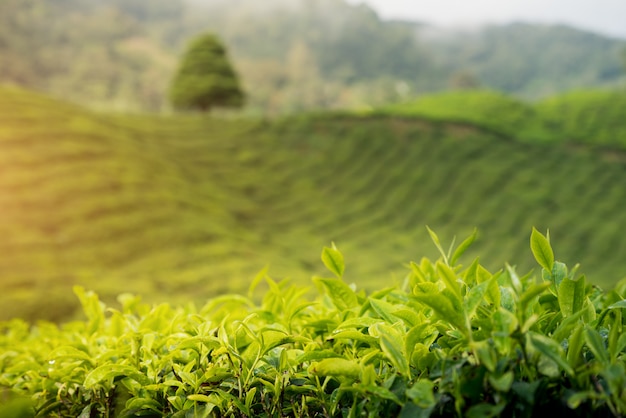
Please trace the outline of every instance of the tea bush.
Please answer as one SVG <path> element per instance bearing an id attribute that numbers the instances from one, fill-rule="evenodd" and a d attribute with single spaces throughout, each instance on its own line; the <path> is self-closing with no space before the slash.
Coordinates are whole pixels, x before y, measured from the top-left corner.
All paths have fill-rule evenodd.
<path id="1" fill-rule="evenodd" d="M 437 258 L 421 224 L 431 224 L 446 241 L 477 226 L 485 238 L 468 250 L 467 257 L 488 254 L 482 265 L 495 272 L 513 253 L 519 271 L 528 271 L 534 263 L 526 250 L 525 236 L 533 225 L 569 238 L 558 245 L 561 259 L 581 261 L 594 283 L 609 288 L 626 275 L 626 257 L 616 257 L 606 264 L 604 254 L 626 254 L 626 236 L 613 226 L 626 224 L 626 163 L 616 141 L 611 149 L 557 142 L 549 144 L 523 143 L 501 132 L 527 132 L 534 117 L 527 104 L 492 93 L 458 93 L 427 99 L 417 109 L 385 115 L 324 113 L 271 120 L 205 118 L 188 115 L 165 116 L 94 113 L 38 94 L 14 88 L 0 87 L 0 230 L 0 290 L 2 297 L 1 321 L 14 317 L 66 321 L 80 308 L 71 290 L 74 283 L 95 291 L 104 303 L 113 304 L 120 290 L 141 295 L 145 302 L 178 304 L 190 301 L 202 306 L 208 295 L 245 292 L 249 278 L 268 262 L 277 277 L 291 276 L 298 285 L 308 284 L 310 276 L 324 273 L 316 251 L 333 239 L 352 262 L 346 277 L 368 291 L 380 288 L 391 277 L 404 277 L 403 263 L 416 254 Z M 626 106 L 616 106 L 616 113 L 606 112 L 607 119 L 594 119 L 595 128 L 609 124 L 618 139 L 619 114 Z M 493 122 L 497 135 L 472 125 L 472 120 Z M 555 111 L 554 115 L 577 121 L 575 113 Z M 424 117 L 423 109 L 440 112 L 439 117 Z M 594 127 L 585 141 L 593 142 Z"/>
<path id="2" fill-rule="evenodd" d="M 430 120 L 471 124 L 500 135 L 526 142 L 552 142 L 556 140 L 552 127 L 532 105 L 499 92 L 487 90 L 470 90 L 468 91 L 455 91 L 425 95 L 412 102 L 390 105 L 383 109 L 381 113 L 386 114 L 423 117 Z"/>
<path id="3" fill-rule="evenodd" d="M 410 263 L 404 283 L 367 294 L 343 280 L 345 265 L 342 253 L 335 246 L 323 248 L 322 261 L 334 277 L 317 277 L 312 280 L 319 293 L 315 298 L 308 297 L 308 289 L 271 279 L 264 270 L 253 281 L 249 296 L 232 294 L 211 299 L 202 307 L 141 304 L 140 298 L 127 294 L 119 296 L 120 309 L 105 306 L 94 293 L 75 288 L 87 319 L 58 325 L 42 322 L 32 326 L 17 319 L 4 323 L 0 343 L 0 385 L 5 391 L 2 417 L 24 408 L 24 399 L 5 401 L 13 396 L 30 397 L 29 417 L 124 417 L 299 416 L 524 417 L 561 413 L 571 416 L 620 416 L 626 413 L 626 362 L 623 311 L 626 307 L 626 282 L 606 293 L 586 282 L 585 276 L 555 260 L 548 238 L 533 228 L 530 241 L 532 252 L 542 271 L 540 276 L 518 274 L 512 265 L 492 274 L 477 261 L 463 267 L 458 260 L 476 238 L 475 234 L 446 252 L 433 231 L 429 231 L 441 258 Z M 254 300 L 254 289 L 264 281 L 268 287 L 261 301 Z"/>
<path id="4" fill-rule="evenodd" d="M 626 115 L 626 95 L 623 91 L 601 90 L 583 91 L 575 91 L 546 99 L 537 104 L 535 108 L 556 130 L 563 139 L 571 142 L 603 147 L 624 149 L 626 145 L 626 129 L 624 122 Z"/>

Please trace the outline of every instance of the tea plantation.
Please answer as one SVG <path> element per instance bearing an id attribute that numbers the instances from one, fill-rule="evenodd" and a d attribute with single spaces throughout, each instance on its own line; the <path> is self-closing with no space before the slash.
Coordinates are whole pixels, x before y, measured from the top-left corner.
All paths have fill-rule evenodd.
<path id="1" fill-rule="evenodd" d="M 533 229 L 530 238 L 531 251 L 541 269 L 541 279 L 532 274 L 521 275 L 509 265 L 493 274 L 476 260 L 464 266 L 460 260 L 475 238 L 474 234 L 446 252 L 435 232 L 428 230 L 439 255 L 435 262 L 425 258 L 407 268 L 406 278 L 400 285 L 385 286 L 369 293 L 342 280 L 349 268 L 337 246 L 325 247 L 320 257 L 331 275 L 312 279 L 319 293 L 311 299 L 306 288 L 258 274 L 250 289 L 263 284 L 266 290 L 261 301 L 235 294 L 212 298 L 200 306 L 147 305 L 131 294 L 120 295 L 120 309 L 105 306 L 94 293 L 77 286 L 74 290 L 82 304 L 85 318 L 58 326 L 44 321 L 32 326 L 18 318 L 3 324 L 0 339 L 0 387 L 5 389 L 0 402 L 0 416 L 21 417 L 361 417 L 538 417 L 559 415 L 578 417 L 618 417 L 626 415 L 626 338 L 623 315 L 626 304 L 626 280 L 607 293 L 587 283 L 585 276 L 556 260 L 548 237 Z"/>
<path id="2" fill-rule="evenodd" d="M 569 263 L 580 262 L 590 281 L 608 287 L 626 275 L 626 237 L 619 228 L 626 223 L 626 165 L 624 155 L 626 137 L 619 121 L 626 119 L 622 95 L 598 92 L 567 95 L 532 105 L 490 92 L 468 92 L 426 97 L 417 102 L 371 112 L 311 114 L 270 121 L 194 116 L 115 115 L 95 113 L 33 93 L 11 88 L 0 89 L 0 250 L 0 273 L 3 298 L 2 317 L 61 319 L 71 317 L 78 306 L 70 290 L 77 284 L 95 291 L 110 304 L 120 292 L 140 293 L 147 302 L 200 303 L 221 293 L 244 291 L 254 276 L 267 265 L 273 277 L 290 277 L 297 283 L 307 283 L 311 275 L 321 273 L 316 253 L 331 240 L 338 244 L 351 266 L 344 279 L 368 291 L 404 279 L 407 261 L 436 256 L 424 225 L 429 225 L 447 242 L 478 227 L 479 238 L 468 255 L 485 254 L 485 267 L 495 270 L 508 261 L 527 271 L 535 264 L 525 248 L 530 227 L 548 228 L 558 241 L 561 258 Z M 610 109 L 587 119 L 577 116 L 598 108 Z"/>

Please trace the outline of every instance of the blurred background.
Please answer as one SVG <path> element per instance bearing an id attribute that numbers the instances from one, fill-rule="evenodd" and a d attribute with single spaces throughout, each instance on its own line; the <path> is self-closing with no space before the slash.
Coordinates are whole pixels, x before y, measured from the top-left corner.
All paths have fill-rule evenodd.
<path id="1" fill-rule="evenodd" d="M 503 2 L 446 0 L 433 5 L 422 1 L 255 0 L 0 0 L 0 252 L 1 320 L 13 317 L 60 320 L 73 316 L 77 305 L 71 287 L 77 283 L 98 292 L 108 303 L 124 292 L 140 294 L 149 302 L 201 302 L 222 292 L 242 292 L 266 265 L 270 276 L 307 284 L 312 275 L 325 273 L 318 255 L 332 240 L 347 258 L 346 280 L 368 290 L 404 280 L 408 262 L 438 255 L 424 226 L 434 228 L 446 246 L 478 229 L 479 239 L 462 261 L 468 265 L 476 255 L 494 271 L 511 262 L 522 274 L 535 267 L 528 244 L 531 226 L 550 231 L 557 258 L 571 266 L 578 263 L 593 283 L 609 288 L 626 273 L 626 103 L 626 3 L 604 0 Z"/>

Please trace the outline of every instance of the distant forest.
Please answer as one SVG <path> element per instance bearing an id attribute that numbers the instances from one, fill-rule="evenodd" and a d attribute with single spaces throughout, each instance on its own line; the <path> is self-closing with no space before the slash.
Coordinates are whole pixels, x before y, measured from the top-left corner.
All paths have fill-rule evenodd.
<path id="1" fill-rule="evenodd" d="M 247 112 L 261 114 L 279 114 L 319 108 L 360 108 L 405 100 L 424 93 L 449 89 L 490 88 L 533 99 L 572 89 L 621 86 L 624 81 L 626 40 L 613 39 L 568 27 L 520 23 L 462 31 L 444 30 L 419 22 L 382 21 L 369 7 L 349 5 L 342 0 L 194 0 L 58 0 L 47 2 L 31 0 L 1 0 L 0 5 L 0 83 L 16 84 L 46 92 L 62 98 L 109 110 L 159 111 L 169 109 L 166 99 L 168 86 L 187 40 L 201 32 L 213 32 L 223 39 L 248 95 Z"/>

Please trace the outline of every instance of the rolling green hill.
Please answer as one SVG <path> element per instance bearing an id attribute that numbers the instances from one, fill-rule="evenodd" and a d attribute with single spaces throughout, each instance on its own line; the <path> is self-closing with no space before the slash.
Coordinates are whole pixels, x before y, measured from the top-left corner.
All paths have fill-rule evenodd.
<path id="1" fill-rule="evenodd" d="M 403 279 L 406 261 L 420 254 L 435 255 L 424 225 L 429 225 L 447 242 L 478 227 L 480 238 L 466 260 L 476 253 L 490 254 L 491 269 L 508 260 L 521 260 L 521 272 L 533 265 L 525 243 L 530 227 L 550 228 L 564 262 L 579 260 L 592 281 L 607 286 L 626 275 L 626 240 L 619 227 L 626 224 L 626 162 L 618 148 L 574 146 L 558 133 L 555 120 L 544 122 L 549 141 L 519 140 L 475 121 L 391 110 L 369 114 L 326 114 L 298 116 L 275 121 L 209 118 L 200 116 L 166 117 L 98 114 L 19 89 L 0 89 L 0 233 L 3 316 L 61 318 L 74 310 L 71 286 L 77 283 L 96 290 L 108 301 L 121 292 L 141 293 L 148 301 L 202 300 L 224 291 L 244 291 L 256 273 L 269 263 L 270 275 L 305 282 L 313 274 L 320 274 L 319 249 L 334 240 L 349 262 L 345 278 L 367 288 Z M 486 93 L 475 93 L 484 100 Z"/>

